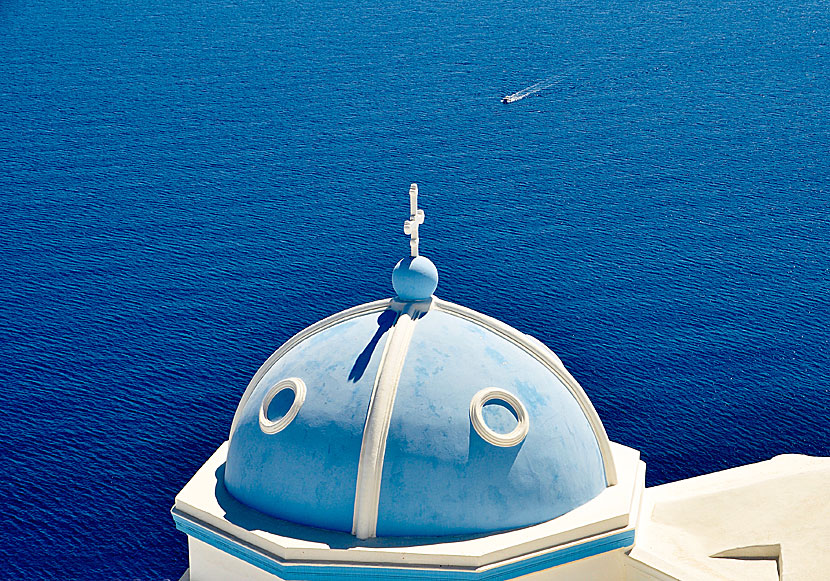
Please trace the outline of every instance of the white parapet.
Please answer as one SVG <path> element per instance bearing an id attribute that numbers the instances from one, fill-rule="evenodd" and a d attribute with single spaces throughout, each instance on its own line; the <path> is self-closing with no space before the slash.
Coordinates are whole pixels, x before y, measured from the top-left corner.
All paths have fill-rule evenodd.
<path id="1" fill-rule="evenodd" d="M 830 478 L 830 458 L 817 458 L 798 455 L 785 455 L 762 462 L 646 489 L 640 517 L 637 542 L 628 559 L 628 579 L 632 581 L 649 580 L 696 579 L 734 581 L 750 580 L 755 581 L 814 581 L 830 578 L 830 501 L 828 497 Z"/>

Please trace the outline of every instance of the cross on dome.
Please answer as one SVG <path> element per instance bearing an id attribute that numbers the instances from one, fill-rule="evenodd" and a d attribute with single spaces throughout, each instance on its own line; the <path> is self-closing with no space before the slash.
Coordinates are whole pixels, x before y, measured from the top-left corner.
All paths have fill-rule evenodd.
<path id="1" fill-rule="evenodd" d="M 424 301 L 430 299 L 437 287 L 439 277 L 435 265 L 425 256 L 419 255 L 419 227 L 424 221 L 424 211 L 418 208 L 418 184 L 412 183 L 409 190 L 410 198 L 410 218 L 404 222 L 404 233 L 410 236 L 411 255 L 399 261 L 393 270 L 392 277 L 392 283 L 398 299 L 405 301 Z"/>
<path id="2" fill-rule="evenodd" d="M 417 196 L 418 198 L 418 187 L 416 183 L 412 183 L 409 190 L 410 200 L 410 219 L 404 222 L 404 233 L 410 235 L 411 258 L 419 256 L 419 225 L 423 224 L 425 215 L 423 210 L 418 209 Z"/>

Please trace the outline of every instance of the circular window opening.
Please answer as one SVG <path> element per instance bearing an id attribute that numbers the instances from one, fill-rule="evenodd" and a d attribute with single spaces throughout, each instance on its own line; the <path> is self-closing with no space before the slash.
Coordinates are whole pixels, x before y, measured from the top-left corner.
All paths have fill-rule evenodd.
<path id="1" fill-rule="evenodd" d="M 505 435 L 513 431 L 518 425 L 519 420 L 518 416 L 512 407 L 507 403 L 500 399 L 492 399 L 483 404 L 482 409 L 482 416 L 485 424 L 489 429 L 498 434 Z"/>
<path id="2" fill-rule="evenodd" d="M 491 444 L 502 447 L 511 447 L 517 445 L 523 441 L 529 431 L 529 421 L 525 407 L 517 397 L 503 389 L 493 387 L 483 389 L 473 396 L 470 406 L 470 416 L 473 427 L 481 438 Z"/>
<path id="3" fill-rule="evenodd" d="M 286 428 L 295 418 L 304 402 L 306 394 L 306 386 L 300 378 L 289 378 L 281 381 L 270 388 L 262 402 L 259 415 L 259 424 L 262 431 L 267 434 L 275 434 Z"/>
<path id="4" fill-rule="evenodd" d="M 289 388 L 284 388 L 274 395 L 269 404 L 265 413 L 267 421 L 274 423 L 278 421 L 288 413 L 296 398 L 296 394 L 294 390 Z"/>

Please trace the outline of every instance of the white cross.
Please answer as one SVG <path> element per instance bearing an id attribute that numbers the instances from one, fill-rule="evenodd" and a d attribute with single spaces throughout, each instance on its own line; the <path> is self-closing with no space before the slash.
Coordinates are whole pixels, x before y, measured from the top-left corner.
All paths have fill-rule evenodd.
<path id="1" fill-rule="evenodd" d="M 409 190 L 410 200 L 410 219 L 404 222 L 404 233 L 410 235 L 411 256 L 416 258 L 419 254 L 419 225 L 424 223 L 424 210 L 418 209 L 417 196 L 418 198 L 418 184 L 412 183 Z"/>

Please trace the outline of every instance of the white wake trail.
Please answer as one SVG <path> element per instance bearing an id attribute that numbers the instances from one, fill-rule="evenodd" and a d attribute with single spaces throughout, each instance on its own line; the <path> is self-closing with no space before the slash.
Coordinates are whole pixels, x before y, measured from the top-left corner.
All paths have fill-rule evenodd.
<path id="1" fill-rule="evenodd" d="M 543 90 L 551 87 L 563 81 L 564 75 L 555 75 L 557 76 L 547 78 L 532 85 L 502 98 L 502 103 L 511 103 L 520 100 L 537 93 Z"/>
<path id="2" fill-rule="evenodd" d="M 554 76 L 546 78 L 516 92 L 505 96 L 500 100 L 504 103 L 512 103 L 533 95 L 560 83 L 568 77 L 574 78 L 572 73 L 577 72 L 578 69 L 584 71 L 584 67 L 572 67 L 564 72 Z M 635 79 L 638 79 L 650 73 L 669 70 L 668 65 L 661 64 L 652 67 L 635 69 L 624 74 L 602 78 L 598 80 L 580 80 L 577 76 L 575 81 L 579 87 L 589 87 L 606 86 L 613 83 L 620 82 L 629 82 Z"/>

